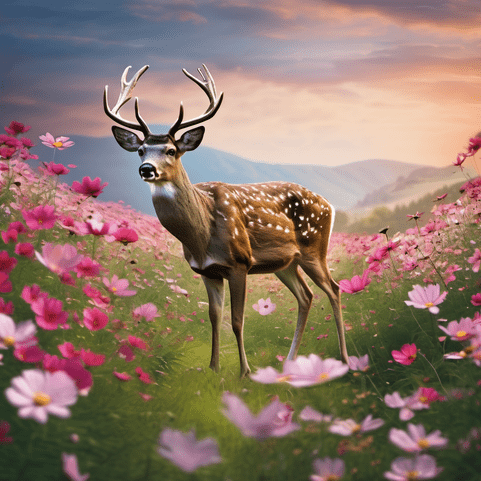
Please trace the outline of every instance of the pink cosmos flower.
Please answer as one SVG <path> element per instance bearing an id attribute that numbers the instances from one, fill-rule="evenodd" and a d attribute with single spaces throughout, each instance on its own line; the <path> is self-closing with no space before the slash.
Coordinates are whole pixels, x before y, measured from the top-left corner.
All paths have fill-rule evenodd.
<path id="1" fill-rule="evenodd" d="M 74 454 L 69 454 L 62 452 L 62 466 L 64 474 L 72 481 L 87 481 L 91 475 L 88 474 L 81 475 L 79 471 L 77 456 Z"/>
<path id="2" fill-rule="evenodd" d="M 472 305 L 477 306 L 481 306 L 481 293 L 476 293 L 478 294 L 472 295 L 471 300 Z"/>
<path id="3" fill-rule="evenodd" d="M 50 205 L 40 205 L 31 210 L 22 210 L 22 214 L 28 227 L 33 230 L 47 229 L 51 229 L 54 225 L 57 217 L 54 212 L 55 212 L 55 207 Z"/>
<path id="4" fill-rule="evenodd" d="M 345 468 L 345 464 L 343 460 L 339 458 L 333 459 L 326 457 L 322 459 L 318 458 L 314 460 L 313 467 L 315 474 L 310 475 L 310 481 L 335 481 L 341 479 L 344 474 Z"/>
<path id="5" fill-rule="evenodd" d="M 21 298 L 26 302 L 29 304 L 31 304 L 41 298 L 45 298 L 48 297 L 48 293 L 41 291 L 41 288 L 37 285 L 35 284 L 31 286 L 24 286 L 24 287 L 21 294 Z"/>
<path id="6" fill-rule="evenodd" d="M 91 372 L 86 369 L 78 358 L 65 359 L 61 359 L 54 355 L 45 354 L 42 360 L 42 365 L 43 369 L 52 372 L 63 371 L 74 381 L 80 395 L 86 396 L 93 384 L 93 378 Z"/>
<path id="7" fill-rule="evenodd" d="M 31 126 L 25 126 L 23 123 L 15 121 L 11 121 L 9 125 L 9 126 L 4 128 L 7 133 L 7 134 L 12 135 L 14 136 L 19 134 L 20 133 L 25 133 L 30 130 Z"/>
<path id="8" fill-rule="evenodd" d="M 12 315 L 14 311 L 14 306 L 12 301 L 10 301 L 6 302 L 3 298 L 0 298 L 0 313 L 10 315 Z"/>
<path id="9" fill-rule="evenodd" d="M 60 245 L 61 244 L 46 243 L 42 248 L 42 254 L 35 252 L 36 256 L 40 263 L 41 263 L 53 272 L 59 275 L 67 273 L 69 271 L 74 269 L 83 258 L 83 255 L 77 253 L 77 249 L 70 244 Z"/>
<path id="10" fill-rule="evenodd" d="M 155 382 L 150 378 L 150 376 L 147 372 L 143 371 L 141 367 L 140 366 L 135 368 L 135 371 L 141 381 L 147 384 L 150 384 Z"/>
<path id="11" fill-rule="evenodd" d="M 349 370 L 349 366 L 338 360 L 330 358 L 323 360 L 318 356 L 312 353 L 308 357 L 302 356 L 298 356 L 296 360 L 285 360 L 282 373 L 278 373 L 274 368 L 270 367 L 260 369 L 254 374 L 250 376 L 253 380 L 262 383 L 266 383 L 285 382 L 295 387 L 305 387 L 319 384 L 344 375 Z"/>
<path id="12" fill-rule="evenodd" d="M 29 258 L 31 259 L 35 257 L 35 252 L 34 247 L 31 243 L 25 242 L 27 243 L 17 243 L 14 250 L 15 254 L 16 254 L 23 257 Z"/>
<path id="13" fill-rule="evenodd" d="M 266 315 L 270 314 L 275 311 L 276 307 L 276 304 L 272 303 L 270 298 L 265 299 L 267 300 L 262 299 L 258 299 L 260 300 L 255 304 L 252 307 L 262 315 Z"/>
<path id="14" fill-rule="evenodd" d="M 77 223 L 77 230 L 82 234 L 89 234 L 97 236 L 101 236 L 110 234 L 113 229 L 115 229 L 115 225 L 107 222 L 102 222 L 99 216 L 95 216 L 89 220 L 84 223 Z"/>
<path id="15" fill-rule="evenodd" d="M 422 309 L 426 308 L 433 314 L 438 314 L 439 312 L 437 305 L 443 302 L 447 294 L 447 290 L 440 295 L 440 288 L 439 284 L 430 284 L 424 288 L 419 285 L 414 285 L 412 291 L 408 292 L 408 295 L 411 301 L 404 301 L 407 305 Z"/>
<path id="16" fill-rule="evenodd" d="M 185 472 L 192 472 L 202 466 L 213 464 L 220 463 L 222 460 L 219 454 L 217 442 L 212 438 L 206 438 L 200 441 L 196 441 L 195 431 L 193 430 L 185 434 L 179 431 L 166 428 L 161 433 L 158 441 L 159 445 L 158 452 L 161 456 L 169 460 Z"/>
<path id="17" fill-rule="evenodd" d="M 12 291 L 13 287 L 8 275 L 3 272 L 0 272 L 0 293 L 8 293 Z"/>
<path id="18" fill-rule="evenodd" d="M 438 327 L 450 336 L 451 340 L 464 341 L 476 336 L 478 332 L 476 328 L 476 324 L 469 318 L 461 318 L 459 322 L 455 321 L 449 322 L 447 327 L 441 326 L 439 325 Z"/>
<path id="19" fill-rule="evenodd" d="M 74 346 L 72 343 L 68 342 L 64 342 L 64 343 L 57 346 L 62 355 L 67 359 L 75 358 L 79 356 L 80 356 L 80 351 L 75 350 Z"/>
<path id="20" fill-rule="evenodd" d="M 477 273 L 479 271 L 481 263 L 481 252 L 477 247 L 473 255 L 466 260 L 470 263 L 473 264 L 472 270 Z"/>
<path id="21" fill-rule="evenodd" d="M 82 348 L 80 352 L 80 358 L 84 363 L 87 366 L 98 366 L 102 365 L 105 361 L 106 356 L 104 354 L 94 353 L 90 350 L 91 349 L 86 350 Z"/>
<path id="22" fill-rule="evenodd" d="M 413 458 L 397 457 L 391 464 L 391 471 L 383 473 L 385 478 L 392 481 L 406 481 L 430 479 L 434 478 L 441 472 L 443 468 L 438 468 L 434 457 L 425 454 Z"/>
<path id="23" fill-rule="evenodd" d="M 330 423 L 332 420 L 332 415 L 325 415 L 321 413 L 309 406 L 306 406 L 299 414 L 299 419 L 305 421 L 324 422 Z"/>
<path id="24" fill-rule="evenodd" d="M 368 276 L 369 276 L 370 272 L 369 270 L 365 270 L 362 277 L 356 275 L 350 280 L 345 279 L 340 281 L 339 284 L 342 292 L 352 294 L 359 292 L 363 290 L 370 284 L 371 280 Z"/>
<path id="25" fill-rule="evenodd" d="M 148 350 L 149 348 L 149 346 L 140 338 L 130 335 L 128 337 L 128 341 L 131 346 L 136 347 L 143 350 Z"/>
<path id="26" fill-rule="evenodd" d="M 409 365 L 413 363 L 417 356 L 417 346 L 413 343 L 411 344 L 405 344 L 402 346 L 400 351 L 394 350 L 391 353 L 395 361 L 401 364 L 405 365 Z"/>
<path id="27" fill-rule="evenodd" d="M 74 267 L 78 277 L 96 277 L 100 274 L 101 265 L 93 260 L 89 257 L 86 256 Z"/>
<path id="28" fill-rule="evenodd" d="M 420 452 L 425 449 L 433 447 L 438 448 L 446 447 L 448 443 L 448 439 L 441 436 L 441 433 L 438 429 L 427 435 L 424 426 L 420 424 L 419 425 L 415 425 L 408 423 L 407 428 L 407 432 L 401 429 L 391 428 L 389 435 L 389 440 L 394 444 L 405 451 L 410 452 Z"/>
<path id="29" fill-rule="evenodd" d="M 39 327 L 48 330 L 53 330 L 57 329 L 59 324 L 64 324 L 68 318 L 68 313 L 62 310 L 63 302 L 54 298 L 42 297 L 31 303 L 31 309 L 36 315 L 35 319 Z"/>
<path id="30" fill-rule="evenodd" d="M 273 436 L 277 437 L 281 437 L 299 429 L 299 425 L 292 422 L 292 408 L 286 405 L 281 403 L 277 397 L 256 416 L 253 415 L 248 408 L 240 398 L 230 393 L 225 392 L 222 399 L 227 408 L 222 412 L 229 420 L 239 428 L 244 436 L 251 437 L 260 440 Z"/>
<path id="31" fill-rule="evenodd" d="M 132 243 L 138 241 L 138 234 L 132 229 L 123 227 L 116 230 L 113 234 L 114 239 L 126 245 L 129 243 Z"/>
<path id="32" fill-rule="evenodd" d="M 37 369 L 24 370 L 21 375 L 12 379 L 10 387 L 6 389 L 5 394 L 8 401 L 14 406 L 19 408 L 18 415 L 22 418 L 33 418 L 38 422 L 44 424 L 47 422 L 49 414 L 64 418 L 70 417 L 71 413 L 67 406 L 73 405 L 77 400 L 77 389 L 74 382 L 65 372 L 61 371 L 53 373 L 47 372 Z"/>
<path id="33" fill-rule="evenodd" d="M 15 349 L 22 346 L 28 347 L 37 344 L 37 340 L 35 336 L 36 330 L 35 324 L 30 320 L 16 324 L 12 318 L 4 314 L 0 314 L 0 349 L 7 349 L 12 346 Z"/>
<path id="34" fill-rule="evenodd" d="M 366 355 L 359 357 L 353 356 L 349 356 L 349 369 L 355 371 L 359 371 L 366 372 L 369 368 L 369 359 L 368 354 L 364 354 Z"/>
<path id="35" fill-rule="evenodd" d="M 74 145 L 74 142 L 69 140 L 69 137 L 62 136 L 55 138 L 48 132 L 44 135 L 39 136 L 39 139 L 42 140 L 42 144 L 50 148 L 58 149 L 59 150 L 63 150 L 70 147 Z"/>
<path id="36" fill-rule="evenodd" d="M 145 318 L 145 321 L 149 322 L 154 320 L 154 318 L 159 317 L 158 310 L 156 306 L 152 303 L 149 303 L 141 305 L 133 310 L 133 316 L 135 320 L 140 320 L 141 316 Z"/>
<path id="37" fill-rule="evenodd" d="M 87 308 L 83 310 L 84 319 L 83 320 L 84 325 L 90 330 L 93 331 L 99 330 L 105 328 L 109 321 L 108 315 L 96 308 Z"/>
<path id="38" fill-rule="evenodd" d="M 377 429 L 385 424 L 384 420 L 380 419 L 373 419 L 372 415 L 368 415 L 362 422 L 361 424 L 356 423 L 353 419 L 341 420 L 340 419 L 334 420 L 329 429 L 330 433 L 338 434 L 344 436 L 349 436 L 353 434 L 359 433 L 363 433 L 369 431 Z"/>
<path id="39" fill-rule="evenodd" d="M 48 175 L 65 175 L 69 173 L 70 169 L 66 168 L 63 164 L 57 164 L 52 161 L 48 164 L 44 164 L 45 168 L 44 172 Z"/>
<path id="40" fill-rule="evenodd" d="M 403 399 L 397 391 L 392 394 L 385 394 L 384 401 L 387 406 L 391 408 L 400 408 L 399 419 L 405 421 L 410 420 L 414 415 L 414 410 L 428 409 L 431 403 L 439 400 L 439 395 L 433 388 L 419 388 L 414 394 Z"/>
<path id="41" fill-rule="evenodd" d="M 137 290 L 128 290 L 129 281 L 126 279 L 119 279 L 117 275 L 113 275 L 111 280 L 105 277 L 103 278 L 103 282 L 107 289 L 115 295 L 121 297 L 132 296 L 136 294 Z"/>
<path id="42" fill-rule="evenodd" d="M 124 344 L 119 347 L 118 351 L 117 351 L 119 356 L 127 362 L 130 362 L 135 359 L 135 355 L 132 349 L 128 345 Z"/>
<path id="43" fill-rule="evenodd" d="M 46 354 L 46 352 L 40 349 L 38 345 L 21 345 L 16 347 L 13 353 L 15 358 L 21 362 L 30 363 L 37 363 L 42 361 Z"/>
<path id="44" fill-rule="evenodd" d="M 82 184 L 75 180 L 72 184 L 72 190 L 78 193 L 93 197 L 98 197 L 103 191 L 103 190 L 108 184 L 108 182 L 101 184 L 101 179 L 97 176 L 93 181 L 89 176 L 85 176 L 82 180 Z"/>

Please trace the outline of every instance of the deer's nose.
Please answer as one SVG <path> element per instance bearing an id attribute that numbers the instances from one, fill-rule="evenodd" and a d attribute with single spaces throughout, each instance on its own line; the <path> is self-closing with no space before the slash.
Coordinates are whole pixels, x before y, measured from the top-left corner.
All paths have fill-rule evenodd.
<path id="1" fill-rule="evenodd" d="M 145 163 L 140 166 L 139 171 L 140 175 L 143 180 L 152 180 L 156 178 L 157 173 L 156 169 L 152 164 L 148 163 Z"/>

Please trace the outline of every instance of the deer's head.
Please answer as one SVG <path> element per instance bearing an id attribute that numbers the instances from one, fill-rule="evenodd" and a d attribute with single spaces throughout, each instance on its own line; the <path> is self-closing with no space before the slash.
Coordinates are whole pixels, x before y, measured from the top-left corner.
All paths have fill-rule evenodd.
<path id="1" fill-rule="evenodd" d="M 143 139 L 133 132 L 118 126 L 113 126 L 112 131 L 115 138 L 121 147 L 130 152 L 138 152 L 142 163 L 139 169 L 140 177 L 147 182 L 169 182 L 177 177 L 180 167 L 180 157 L 186 152 L 196 149 L 201 143 L 205 130 L 202 126 L 184 132 L 180 138 L 176 141 L 175 136 L 178 131 L 198 124 L 213 117 L 219 108 L 223 98 L 223 92 L 217 97 L 214 81 L 208 69 L 203 65 L 205 73 L 198 69 L 202 79 L 196 78 L 184 69 L 183 73 L 201 87 L 208 97 L 210 102 L 208 107 L 204 114 L 188 121 L 183 121 L 183 106 L 181 102 L 178 118 L 166 134 L 162 135 L 153 134 L 139 112 L 138 98 L 135 98 L 135 116 L 138 122 L 131 122 L 122 118 L 119 113 L 120 108 L 132 98 L 132 91 L 141 75 L 149 68 L 145 66 L 139 70 L 130 81 L 125 80 L 130 66 L 124 70 L 121 80 L 121 91 L 116 105 L 111 110 L 108 104 L 108 85 L 104 91 L 104 110 L 107 115 L 119 124 L 142 133 Z"/>

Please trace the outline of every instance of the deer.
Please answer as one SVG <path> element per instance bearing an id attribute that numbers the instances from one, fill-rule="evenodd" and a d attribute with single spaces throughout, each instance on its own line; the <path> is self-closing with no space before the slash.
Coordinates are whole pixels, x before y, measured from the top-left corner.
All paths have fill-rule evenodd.
<path id="1" fill-rule="evenodd" d="M 128 66 L 121 76 L 121 88 L 117 103 L 110 109 L 108 101 L 108 84 L 104 90 L 103 101 L 105 114 L 117 124 L 112 127 L 112 134 L 120 146 L 128 152 L 137 152 L 141 161 L 139 172 L 141 179 L 149 185 L 156 214 L 162 226 L 181 242 L 185 259 L 193 271 L 200 274 L 207 292 L 212 333 L 212 344 L 210 368 L 218 373 L 220 348 L 219 341 L 225 294 L 224 281 L 229 285 L 232 329 L 236 338 L 240 363 L 240 377 L 245 377 L 251 372 L 245 352 L 243 338 L 247 275 L 273 273 L 294 295 L 298 304 L 297 323 L 287 359 L 296 359 L 312 302 L 313 293 L 302 274 L 302 270 L 328 296 L 335 318 L 342 362 L 348 361 L 339 285 L 333 280 L 327 261 L 327 253 L 334 222 L 335 210 L 326 199 L 302 186 L 282 181 L 246 184 L 229 184 L 215 181 L 192 184 L 181 162 L 182 155 L 197 148 L 203 139 L 205 126 L 197 126 L 213 117 L 218 111 L 223 99 L 223 92 L 217 95 L 214 79 L 205 65 L 198 69 L 200 79 L 183 69 L 183 73 L 204 91 L 210 103 L 204 113 L 190 120 L 185 120 L 182 101 L 178 117 L 166 134 L 153 134 L 140 114 L 138 97 L 134 101 L 135 122 L 124 119 L 118 112 L 132 97 L 132 92 L 139 78 L 150 67 L 146 64 L 127 82 Z M 178 131 L 198 125 L 182 134 L 176 139 Z M 133 130 L 143 134 L 141 139 Z"/>

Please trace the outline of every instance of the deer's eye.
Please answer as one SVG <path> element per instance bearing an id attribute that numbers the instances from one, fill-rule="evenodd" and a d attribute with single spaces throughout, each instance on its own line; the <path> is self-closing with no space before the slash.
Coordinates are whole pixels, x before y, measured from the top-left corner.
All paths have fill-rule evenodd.
<path id="1" fill-rule="evenodd" d="M 142 147 L 138 149 L 138 152 L 139 156 L 143 157 L 142 156 L 144 155 L 145 151 Z"/>
<path id="2" fill-rule="evenodd" d="M 167 155 L 170 156 L 175 156 L 176 152 L 174 149 L 170 149 L 167 151 Z"/>

